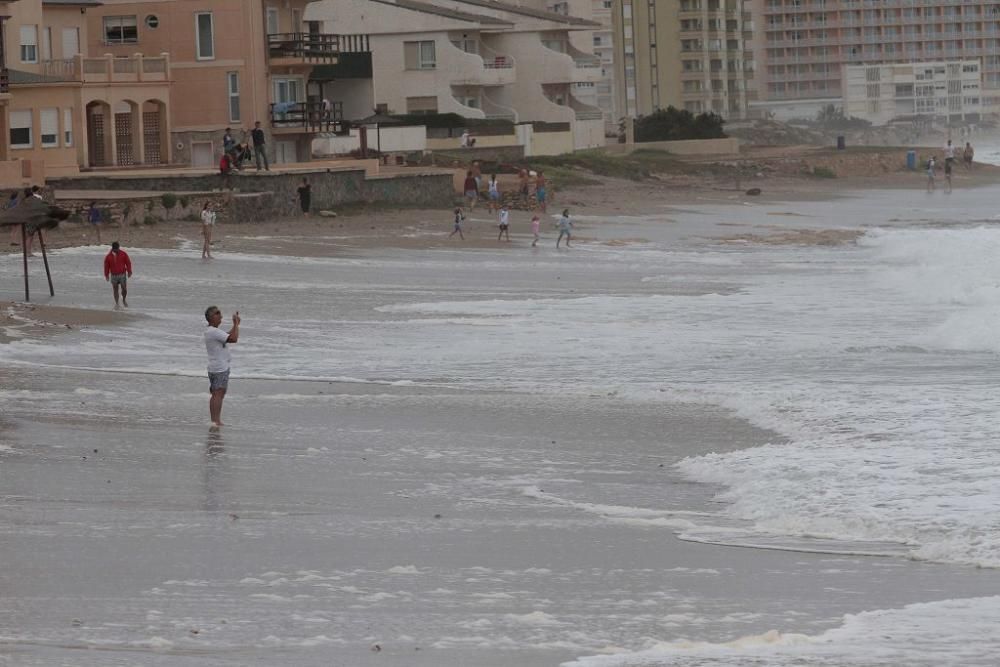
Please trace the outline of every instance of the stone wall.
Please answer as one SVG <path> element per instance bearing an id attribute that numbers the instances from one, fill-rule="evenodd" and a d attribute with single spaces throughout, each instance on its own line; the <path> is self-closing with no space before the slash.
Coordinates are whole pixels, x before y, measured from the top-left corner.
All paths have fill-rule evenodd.
<path id="1" fill-rule="evenodd" d="M 209 197 L 220 204 L 223 220 L 227 222 L 254 222 L 301 214 L 297 191 L 303 177 L 308 178 L 312 187 L 312 210 L 335 209 L 346 204 L 372 203 L 438 207 L 450 206 L 454 198 L 451 174 L 398 174 L 366 178 L 364 170 L 322 171 L 311 172 L 250 174 L 230 176 L 234 191 L 222 189 L 222 177 L 216 174 L 166 174 L 143 177 L 116 175 L 53 179 L 47 184 L 53 189 L 108 191 L 129 190 L 175 194 L 198 193 L 195 197 L 200 201 Z"/>

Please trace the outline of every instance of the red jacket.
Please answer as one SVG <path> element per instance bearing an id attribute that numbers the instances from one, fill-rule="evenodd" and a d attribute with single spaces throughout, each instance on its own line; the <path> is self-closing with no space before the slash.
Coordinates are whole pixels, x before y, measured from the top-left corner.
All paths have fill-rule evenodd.
<path id="1" fill-rule="evenodd" d="M 120 274 L 127 273 L 130 277 L 132 274 L 132 267 L 130 259 L 127 253 L 123 250 L 119 250 L 117 253 L 113 250 L 109 252 L 104 261 L 104 275 L 106 279 L 111 274 Z"/>

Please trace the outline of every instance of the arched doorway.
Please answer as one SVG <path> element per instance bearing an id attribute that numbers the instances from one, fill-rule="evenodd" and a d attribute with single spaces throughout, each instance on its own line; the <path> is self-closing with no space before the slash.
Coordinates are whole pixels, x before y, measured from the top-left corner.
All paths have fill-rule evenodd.
<path id="1" fill-rule="evenodd" d="M 113 152 L 112 147 L 112 122 L 111 107 L 104 101 L 92 101 L 86 105 L 86 125 L 88 148 L 87 162 L 89 166 L 94 167 L 111 166 Z"/>
<path id="2" fill-rule="evenodd" d="M 129 166 L 141 163 L 141 120 L 139 116 L 139 105 L 131 100 L 123 100 L 114 106 L 115 157 L 114 164 L 118 166 Z"/>
<path id="3" fill-rule="evenodd" d="M 159 100 L 151 99 L 144 102 L 142 106 L 143 136 L 143 147 L 144 163 L 153 165 L 168 163 L 168 139 L 166 121 L 166 104 Z"/>

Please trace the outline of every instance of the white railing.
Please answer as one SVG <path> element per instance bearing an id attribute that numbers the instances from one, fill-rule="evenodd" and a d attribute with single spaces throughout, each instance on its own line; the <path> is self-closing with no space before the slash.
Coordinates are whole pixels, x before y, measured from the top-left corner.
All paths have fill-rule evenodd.
<path id="1" fill-rule="evenodd" d="M 480 40 L 479 45 L 480 55 L 483 59 L 484 67 L 488 69 L 512 69 L 515 65 L 515 61 L 512 56 L 501 54 L 493 50 Z"/>
<path id="2" fill-rule="evenodd" d="M 514 122 L 518 121 L 518 115 L 515 109 L 508 107 L 497 102 L 489 96 L 484 88 L 483 97 L 483 109 L 487 118 L 491 118 L 507 120 Z"/>

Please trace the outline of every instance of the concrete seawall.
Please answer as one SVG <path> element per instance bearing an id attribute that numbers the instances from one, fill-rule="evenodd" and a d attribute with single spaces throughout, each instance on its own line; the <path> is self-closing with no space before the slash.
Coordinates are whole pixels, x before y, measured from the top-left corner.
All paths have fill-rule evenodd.
<path id="1" fill-rule="evenodd" d="M 126 173 L 50 179 L 47 186 L 57 190 L 94 191 L 97 198 L 99 191 L 134 191 L 164 193 L 213 193 L 223 204 L 223 218 L 229 222 L 255 222 L 300 214 L 297 189 L 305 176 L 311 185 L 313 211 L 336 208 L 346 204 L 371 203 L 440 207 L 450 206 L 454 198 L 451 172 L 399 172 L 368 177 L 363 169 L 317 170 L 298 170 L 231 176 L 229 182 L 233 189 L 224 188 L 222 177 L 213 173 L 152 174 L 130 175 Z"/>

